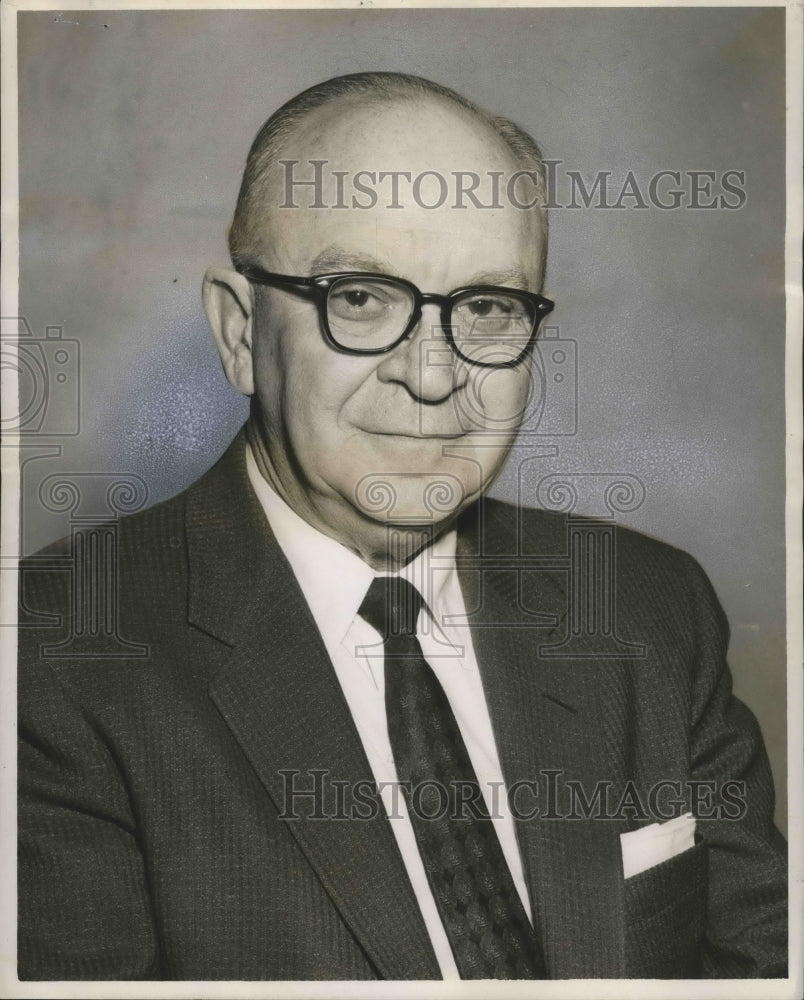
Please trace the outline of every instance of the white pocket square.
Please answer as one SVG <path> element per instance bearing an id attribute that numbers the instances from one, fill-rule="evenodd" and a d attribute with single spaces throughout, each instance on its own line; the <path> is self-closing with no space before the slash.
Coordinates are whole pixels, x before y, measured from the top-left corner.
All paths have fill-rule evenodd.
<path id="1" fill-rule="evenodd" d="M 667 860 L 694 846 L 694 836 L 697 820 L 689 813 L 661 824 L 655 823 L 620 835 L 624 876 L 627 879 Z"/>

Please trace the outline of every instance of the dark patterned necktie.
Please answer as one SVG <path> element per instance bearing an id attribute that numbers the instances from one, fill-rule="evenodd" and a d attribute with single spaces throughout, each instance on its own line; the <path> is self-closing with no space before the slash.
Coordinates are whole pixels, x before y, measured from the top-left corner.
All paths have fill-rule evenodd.
<path id="1" fill-rule="evenodd" d="M 516 890 L 456 720 L 445 693 L 423 655 L 416 634 L 416 622 L 424 601 L 416 588 L 398 577 L 375 578 L 358 613 L 384 637 L 385 699 L 389 736 L 396 768 L 427 877 L 462 979 L 535 979 L 547 977 L 542 951 Z"/>

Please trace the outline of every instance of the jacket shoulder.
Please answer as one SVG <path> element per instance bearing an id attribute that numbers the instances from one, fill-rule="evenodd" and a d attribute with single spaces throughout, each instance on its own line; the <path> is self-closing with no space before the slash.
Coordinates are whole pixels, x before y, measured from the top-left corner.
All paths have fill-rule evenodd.
<path id="1" fill-rule="evenodd" d="M 83 528 L 46 546 L 20 562 L 20 571 L 38 570 L 43 573 L 49 566 L 57 566 L 59 559 L 70 558 L 74 553 L 76 539 L 86 543 L 95 531 L 112 531 L 114 535 L 121 562 L 132 568 L 140 564 L 147 566 L 157 553 L 166 550 L 179 551 L 185 547 L 184 534 L 188 501 L 195 494 L 204 491 L 226 463 L 231 464 L 239 450 L 240 434 L 227 451 L 209 470 L 188 486 L 173 496 L 134 513 L 126 514 L 116 519 Z"/>
<path id="2" fill-rule="evenodd" d="M 174 496 L 135 513 L 128 514 L 116 519 L 80 527 L 75 533 L 60 538 L 20 561 L 20 573 L 34 573 L 38 578 L 49 571 L 62 570 L 64 561 L 77 557 L 77 547 L 82 545 L 88 549 L 94 537 L 101 535 L 112 536 L 120 556 L 147 558 L 164 546 L 181 547 L 179 540 L 183 534 L 186 500 L 191 487 Z"/>
<path id="3" fill-rule="evenodd" d="M 497 535 L 505 540 L 502 544 L 505 548 L 537 559 L 542 556 L 551 560 L 569 559 L 573 533 L 583 539 L 610 539 L 611 552 L 616 570 L 618 591 L 632 596 L 638 605 L 650 601 L 651 595 L 661 595 L 663 599 L 672 603 L 697 604 L 703 601 L 721 623 L 722 628 L 727 628 L 719 604 L 706 574 L 693 556 L 672 544 L 610 520 L 517 506 L 507 502 L 489 498 L 484 501 L 486 536 Z"/>
<path id="4" fill-rule="evenodd" d="M 497 527 L 510 537 L 521 536 L 522 542 L 529 546 L 539 543 L 549 550 L 566 542 L 569 530 L 576 528 L 599 532 L 613 531 L 617 539 L 617 545 L 623 549 L 623 553 L 627 558 L 637 553 L 644 558 L 672 563 L 679 562 L 685 565 L 694 564 L 695 560 L 685 551 L 667 542 L 635 529 L 624 526 L 612 520 L 571 513 L 520 506 L 490 497 L 483 500 L 486 513 L 486 523 Z"/>

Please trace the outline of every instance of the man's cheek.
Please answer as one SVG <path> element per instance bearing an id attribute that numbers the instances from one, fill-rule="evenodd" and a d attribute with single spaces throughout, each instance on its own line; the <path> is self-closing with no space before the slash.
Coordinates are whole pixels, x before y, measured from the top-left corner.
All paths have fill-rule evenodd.
<path id="1" fill-rule="evenodd" d="M 462 426 L 467 431 L 483 430 L 515 433 L 524 417 L 531 397 L 531 380 L 528 372 L 518 369 L 486 369 L 477 367 L 474 371 L 459 402 Z"/>

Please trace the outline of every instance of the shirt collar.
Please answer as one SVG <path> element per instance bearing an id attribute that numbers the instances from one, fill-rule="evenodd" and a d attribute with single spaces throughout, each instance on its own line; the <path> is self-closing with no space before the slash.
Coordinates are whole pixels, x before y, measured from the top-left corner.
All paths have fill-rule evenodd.
<path id="1" fill-rule="evenodd" d="M 313 527 L 297 514 L 275 491 L 260 473 L 249 444 L 246 454 L 249 479 L 274 534 L 293 570 L 318 627 L 330 658 L 344 639 L 375 576 L 391 575 L 374 572 L 361 558 L 341 544 Z M 453 528 L 421 552 L 398 573 L 418 588 L 436 621 L 442 620 L 440 603 L 450 577 L 455 571 L 456 532 Z"/>

